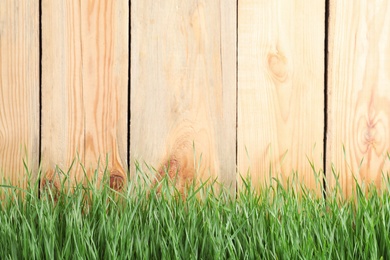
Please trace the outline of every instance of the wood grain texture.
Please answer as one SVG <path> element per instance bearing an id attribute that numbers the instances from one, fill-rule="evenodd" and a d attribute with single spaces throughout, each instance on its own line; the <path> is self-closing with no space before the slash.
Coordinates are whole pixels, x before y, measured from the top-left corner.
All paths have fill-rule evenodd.
<path id="1" fill-rule="evenodd" d="M 42 76 L 43 80 L 42 91 L 42 140 L 43 168 L 49 180 L 56 176 L 55 182 L 57 186 L 59 179 L 56 169 L 56 165 L 66 172 L 76 158 L 76 163 L 70 172 L 70 180 L 80 182 L 85 181 L 83 172 L 78 163 L 82 163 L 86 169 L 87 176 L 90 181 L 94 175 L 93 170 L 97 168 L 99 160 L 98 178 L 101 178 L 108 157 L 108 169 L 111 175 L 111 182 L 121 182 L 113 185 L 122 185 L 126 178 L 127 154 L 127 114 L 128 80 L 129 2 L 124 0 L 112 1 L 99 0 L 95 1 L 60 1 L 42 0 L 42 29 L 43 45 Z"/>
<path id="2" fill-rule="evenodd" d="M 178 172 L 178 185 L 183 186 L 194 178 L 205 180 L 209 177 L 218 177 L 220 182 L 235 188 L 235 109 L 236 97 L 235 93 L 236 77 L 236 2 L 231 0 L 225 1 L 189 1 L 173 0 L 165 1 L 143 0 L 133 0 L 131 6 L 131 47 L 131 125 L 130 152 L 133 175 L 135 161 L 144 162 L 156 168 L 159 173 L 163 174 L 167 167 L 172 178 Z"/>
<path id="3" fill-rule="evenodd" d="M 299 182 L 319 191 L 314 175 L 308 160 L 313 162 L 317 170 L 322 169 L 323 134 L 324 120 L 324 75 L 325 1 L 319 0 L 297 0 L 287 1 L 279 0 L 269 1 L 239 0 L 238 5 L 238 165 L 239 173 L 246 178 L 248 172 L 254 185 L 258 188 L 262 185 L 270 183 L 270 178 L 276 177 L 285 185 L 288 178 L 292 178 L 292 171 L 297 171 Z M 239 176 L 237 182 L 242 183 Z"/>
<path id="4" fill-rule="evenodd" d="M 390 7 L 389 1 L 337 1 L 330 1 L 329 53 L 328 83 L 329 107 L 328 111 L 329 125 L 327 153 L 327 179 L 330 190 L 335 187 L 336 181 L 335 176 L 339 175 L 339 183 L 345 195 L 351 195 L 355 184 L 355 177 L 359 184 L 368 184 L 372 183 L 380 188 L 382 179 L 382 171 L 387 176 L 389 171 L 389 159 L 387 155 L 390 147 Z M 332 167 L 335 174 L 331 172 Z"/>
<path id="5" fill-rule="evenodd" d="M 2 0 L 0 3 L 0 172 L 1 184 L 3 178 L 11 183 L 20 187 L 26 187 L 26 172 L 24 168 L 23 162 L 24 160 L 32 174 L 33 182 L 36 177 L 38 168 L 39 132 L 39 12 L 38 0 Z"/>

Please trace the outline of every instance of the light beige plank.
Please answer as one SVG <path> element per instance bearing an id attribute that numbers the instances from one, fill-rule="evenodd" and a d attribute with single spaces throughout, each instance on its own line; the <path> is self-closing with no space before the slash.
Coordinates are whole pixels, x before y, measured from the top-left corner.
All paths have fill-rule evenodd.
<path id="1" fill-rule="evenodd" d="M 121 182 L 126 181 L 127 150 L 128 47 L 129 2 L 124 0 L 116 1 L 55 1 L 43 0 L 42 5 L 43 64 L 42 127 L 42 148 L 44 167 L 48 174 L 48 179 L 53 178 L 56 165 L 67 172 L 73 160 L 78 158 L 76 165 L 71 173 L 71 181 L 83 182 L 85 176 L 78 163 L 80 162 L 85 166 L 89 181 L 94 176 L 93 170 L 97 168 L 99 159 L 100 163 L 98 178 L 101 178 L 108 157 L 108 169 L 111 175 L 111 181 L 117 180 Z"/>
<path id="2" fill-rule="evenodd" d="M 26 172 L 24 168 L 23 161 L 25 161 L 32 174 L 33 182 L 36 178 L 38 169 L 39 145 L 39 8 L 37 0 L 2 0 L 0 3 L 0 178 L 20 187 L 26 187 Z"/>
<path id="3" fill-rule="evenodd" d="M 160 173 L 164 173 L 164 168 L 170 165 L 170 175 L 173 176 L 177 170 L 179 174 L 179 184 L 182 188 L 187 181 L 199 178 L 205 180 L 209 177 L 218 177 L 220 182 L 235 188 L 235 108 L 236 98 L 235 94 L 236 76 L 236 2 L 231 0 L 225 1 L 189 1 L 173 0 L 165 1 L 143 0 L 133 0 L 131 6 L 132 43 L 131 78 L 131 131 L 130 152 L 133 175 L 135 161 L 139 161 L 145 170 L 144 162 L 156 168 Z M 194 165 L 194 157 L 198 164 L 201 156 L 202 160 L 199 167 Z"/>
<path id="4" fill-rule="evenodd" d="M 389 171 L 389 159 L 387 155 L 390 147 L 390 20 L 390 1 L 339 1 L 331 0 L 330 5 L 329 62 L 328 74 L 329 90 L 329 114 L 327 162 L 327 179 L 330 192 L 336 186 L 335 176 L 339 175 L 339 183 L 345 195 L 351 195 L 354 189 L 356 177 L 358 183 L 368 185 L 372 183 L 380 188 L 382 179 L 382 171 L 387 175 Z M 331 172 L 332 166 L 335 174 Z"/>
<path id="5" fill-rule="evenodd" d="M 263 185 L 270 183 L 270 178 L 275 177 L 283 184 L 293 177 L 292 172 L 297 171 L 299 182 L 310 188 L 320 191 L 308 160 L 312 161 L 317 169 L 322 169 L 322 164 L 324 117 L 324 75 L 325 1 L 319 0 L 294 0 L 290 1 L 278 0 L 269 1 L 239 0 L 238 5 L 238 165 L 239 173 L 245 178 L 249 172 L 253 185 L 258 188 Z M 237 180 L 242 185 L 241 178 Z"/>

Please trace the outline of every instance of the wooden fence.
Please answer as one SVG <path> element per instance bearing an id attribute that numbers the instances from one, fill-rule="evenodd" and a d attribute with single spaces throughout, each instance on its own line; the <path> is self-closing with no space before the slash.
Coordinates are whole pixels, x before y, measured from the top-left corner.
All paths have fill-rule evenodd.
<path id="1" fill-rule="evenodd" d="M 85 165 L 89 179 L 100 158 L 99 178 L 102 173 L 107 153 L 112 185 L 117 188 L 134 175 L 136 160 L 145 168 L 144 161 L 161 172 L 169 165 L 171 174 L 178 171 L 181 182 L 192 179 L 196 170 L 200 178 L 217 177 L 225 184 L 242 187 L 241 175 L 249 173 L 256 187 L 276 176 L 283 184 L 296 172 L 299 181 L 320 192 L 312 167 L 319 173 L 319 180 L 326 179 L 328 189 L 336 185 L 336 175 L 345 193 L 351 194 L 355 179 L 360 183 L 374 182 L 380 188 L 383 177 L 389 171 L 390 122 L 390 1 L 347 0 L 343 1 L 326 0 L 134 0 L 130 1 L 0 0 L 0 176 L 21 187 L 25 186 L 25 167 L 31 170 L 32 177 L 36 178 L 40 161 L 44 181 L 53 180 L 57 184 L 56 166 L 66 170 L 75 162 L 70 174 L 72 180 L 83 181 L 85 177 L 79 163 Z M 130 166 L 130 175 L 125 174 Z"/>

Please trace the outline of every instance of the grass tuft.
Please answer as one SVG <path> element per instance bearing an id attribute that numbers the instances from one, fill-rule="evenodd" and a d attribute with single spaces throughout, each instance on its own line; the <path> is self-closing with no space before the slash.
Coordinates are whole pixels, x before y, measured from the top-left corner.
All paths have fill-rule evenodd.
<path id="1" fill-rule="evenodd" d="M 38 199 L 37 183 L 30 183 L 26 189 L 20 189 L 7 184 L 0 185 L 0 190 L 4 199 L 0 209 L 0 254 L 2 259 L 56 259 L 69 258 L 148 259 L 152 258 L 173 259 L 226 259 L 303 259 L 335 259 L 344 258 L 355 259 L 390 258 L 390 198 L 388 189 L 379 193 L 373 188 L 364 191 L 357 185 L 356 196 L 353 200 L 341 201 L 337 193 L 331 194 L 324 200 L 302 186 L 285 189 L 276 179 L 269 187 L 265 187 L 257 193 L 247 178 L 242 180 L 243 186 L 236 198 L 232 198 L 230 191 L 210 181 L 197 186 L 190 186 L 184 198 L 168 178 L 164 178 L 154 186 L 138 166 L 137 175 L 122 192 L 117 192 L 109 188 L 106 177 L 99 188 L 92 182 L 86 186 L 78 185 L 72 189 L 44 190 Z"/>

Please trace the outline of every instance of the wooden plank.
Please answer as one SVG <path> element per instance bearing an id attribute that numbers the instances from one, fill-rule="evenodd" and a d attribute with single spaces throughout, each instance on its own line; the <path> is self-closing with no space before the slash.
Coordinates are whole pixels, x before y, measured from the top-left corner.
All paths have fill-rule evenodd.
<path id="1" fill-rule="evenodd" d="M 368 184 L 372 183 L 380 188 L 382 179 L 382 169 L 386 176 L 389 171 L 389 157 L 387 156 L 390 146 L 390 46 L 390 1 L 339 1 L 331 0 L 330 5 L 329 50 L 328 83 L 329 105 L 328 113 L 329 123 L 328 127 L 327 172 L 328 186 L 332 191 L 336 184 L 335 176 L 339 175 L 339 182 L 345 196 L 351 195 L 355 185 L 355 177 L 359 184 Z M 331 172 L 332 167 L 335 174 Z"/>
<path id="2" fill-rule="evenodd" d="M 169 175 L 174 176 L 178 170 L 178 184 L 181 188 L 188 181 L 195 179 L 205 180 L 209 177 L 218 177 L 220 182 L 235 188 L 235 122 L 236 48 L 236 1 L 193 1 L 170 0 L 166 1 L 142 0 L 133 0 L 131 8 L 132 47 L 131 52 L 131 125 L 130 152 L 133 174 L 135 161 L 144 162 L 156 168 L 158 172 L 163 173 L 165 168 L 170 168 Z M 194 158 L 198 164 L 201 156 L 202 158 L 199 169 L 194 164 Z"/>
<path id="3" fill-rule="evenodd" d="M 293 178 L 292 172 L 297 171 L 299 183 L 303 183 L 308 187 L 320 191 L 310 165 L 308 159 L 314 164 L 317 170 L 322 169 L 323 133 L 324 122 L 324 53 L 325 1 L 319 0 L 299 0 L 287 1 L 279 0 L 269 1 L 239 0 L 238 5 L 238 164 L 239 173 L 244 177 L 250 176 L 254 185 L 258 188 L 263 185 L 270 183 L 270 178 L 275 177 L 279 179 L 281 183 L 286 184 L 288 178 Z M 241 178 L 237 180 L 242 185 Z"/>
<path id="4" fill-rule="evenodd" d="M 49 180 L 55 177 L 54 184 L 58 185 L 59 178 L 55 169 L 56 165 L 66 172 L 76 157 L 77 164 L 70 173 L 71 181 L 81 182 L 85 181 L 83 172 L 78 164 L 80 161 L 86 168 L 87 177 L 90 181 L 94 175 L 93 170 L 97 168 L 99 159 L 98 178 L 101 178 L 108 157 L 108 169 L 111 175 L 111 182 L 116 180 L 122 183 L 126 180 L 127 148 L 128 47 L 129 5 L 128 1 L 60 1 L 42 0 L 42 24 L 43 48 L 42 75 L 43 79 L 42 92 L 42 149 L 44 168 Z"/>
<path id="5" fill-rule="evenodd" d="M 0 3 L 0 178 L 20 187 L 26 187 L 26 172 L 22 161 L 26 161 L 26 164 L 31 172 L 34 181 L 36 177 L 38 168 L 39 132 L 39 11 L 38 0 L 2 0 Z"/>

